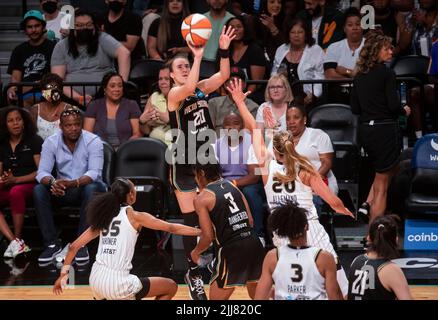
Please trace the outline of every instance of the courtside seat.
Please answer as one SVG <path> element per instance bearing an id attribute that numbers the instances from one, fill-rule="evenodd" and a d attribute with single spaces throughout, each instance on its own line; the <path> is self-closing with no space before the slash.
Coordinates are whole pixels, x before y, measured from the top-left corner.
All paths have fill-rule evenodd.
<path id="1" fill-rule="evenodd" d="M 412 216 L 416 214 L 434 214 L 438 215 L 438 133 L 425 135 L 415 143 L 411 165 L 412 167 L 412 176 L 411 191 L 409 196 L 406 201 L 407 208 L 410 215 Z"/>

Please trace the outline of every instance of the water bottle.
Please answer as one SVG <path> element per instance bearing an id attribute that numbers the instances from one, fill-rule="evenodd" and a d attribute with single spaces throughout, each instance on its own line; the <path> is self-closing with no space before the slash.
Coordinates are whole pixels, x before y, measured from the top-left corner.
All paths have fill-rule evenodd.
<path id="1" fill-rule="evenodd" d="M 261 0 L 254 0 L 253 7 L 254 14 L 256 14 L 260 13 L 261 7 Z"/>

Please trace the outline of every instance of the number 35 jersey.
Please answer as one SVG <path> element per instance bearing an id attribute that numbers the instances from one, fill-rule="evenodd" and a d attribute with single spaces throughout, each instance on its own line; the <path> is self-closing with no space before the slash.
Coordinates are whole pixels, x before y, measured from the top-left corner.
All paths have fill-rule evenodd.
<path id="1" fill-rule="evenodd" d="M 126 211 L 129 206 L 120 207 L 120 212 L 111 222 L 108 229 L 103 229 L 100 234 L 98 250 L 96 256 L 96 263 L 109 269 L 116 271 L 124 271 L 129 272 L 132 268 L 132 260 L 138 235 L 138 231 L 134 229 L 127 216 L 127 212 Z"/>
<path id="2" fill-rule="evenodd" d="M 296 202 L 299 207 L 306 209 L 307 219 L 309 220 L 318 219 L 317 212 L 313 202 L 313 193 L 311 188 L 303 183 L 297 175 L 296 180 L 286 183 L 282 183 L 275 177 L 276 173 L 286 174 L 284 165 L 279 163 L 275 160 L 271 160 L 269 163 L 269 171 L 267 183 L 264 188 L 267 198 L 268 205 L 271 210 L 283 204 L 287 201 L 291 201 Z"/>
<path id="3" fill-rule="evenodd" d="M 325 288 L 325 280 L 320 273 L 316 265 L 316 261 L 321 249 L 314 247 L 307 247 L 297 248 L 290 245 L 287 245 L 277 248 L 278 261 L 276 266 L 272 275 L 275 286 L 275 300 L 327 300 L 327 294 Z"/>
<path id="4" fill-rule="evenodd" d="M 208 102 L 203 98 L 199 98 L 195 95 L 191 95 L 182 101 L 178 109 L 169 113 L 169 121 L 172 129 L 179 129 L 180 131 L 173 142 L 179 145 L 184 141 L 186 151 L 189 148 L 188 139 L 194 139 L 190 142 L 196 145 L 196 151 L 204 142 L 204 137 L 199 142 L 197 138 L 199 134 L 208 129 L 214 129 L 214 127 L 210 115 L 208 107 Z"/>

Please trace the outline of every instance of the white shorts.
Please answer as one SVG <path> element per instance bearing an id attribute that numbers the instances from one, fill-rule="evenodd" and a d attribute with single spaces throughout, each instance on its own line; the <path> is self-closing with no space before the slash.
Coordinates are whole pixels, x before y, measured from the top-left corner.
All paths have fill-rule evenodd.
<path id="1" fill-rule="evenodd" d="M 138 277 L 125 271 L 115 271 L 101 266 L 94 263 L 90 275 L 89 282 L 93 295 L 96 300 L 134 300 L 136 294 L 144 287 Z"/>
<path id="2" fill-rule="evenodd" d="M 331 244 L 329 236 L 324 228 L 317 219 L 308 220 L 308 225 L 309 229 L 307 232 L 307 242 L 309 246 L 313 246 L 324 250 L 330 253 L 334 256 L 336 263 L 339 263 L 339 259 L 337 254 L 334 249 L 333 245 Z M 344 297 L 348 295 L 348 281 L 344 269 L 341 267 L 337 272 L 337 279 L 341 290 Z M 274 245 L 278 247 L 289 244 L 289 239 L 284 237 L 278 237 L 274 231 L 273 241 Z"/>

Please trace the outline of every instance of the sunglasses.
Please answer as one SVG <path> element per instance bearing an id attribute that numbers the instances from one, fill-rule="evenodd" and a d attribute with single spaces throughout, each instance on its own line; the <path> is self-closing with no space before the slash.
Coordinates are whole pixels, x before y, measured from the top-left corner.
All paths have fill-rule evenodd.
<path id="1" fill-rule="evenodd" d="M 69 108 L 71 109 L 66 109 L 61 113 L 60 117 L 63 117 L 71 115 L 81 115 L 81 111 L 80 110 L 75 108 L 76 109 Z"/>

